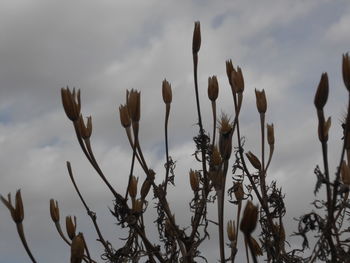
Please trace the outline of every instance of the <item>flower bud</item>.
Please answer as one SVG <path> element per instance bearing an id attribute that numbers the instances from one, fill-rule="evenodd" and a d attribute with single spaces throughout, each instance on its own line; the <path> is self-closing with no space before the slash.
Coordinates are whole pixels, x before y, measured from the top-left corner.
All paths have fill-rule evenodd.
<path id="1" fill-rule="evenodd" d="M 241 222 L 240 226 L 240 230 L 246 235 L 250 235 L 254 230 L 257 224 L 258 216 L 258 207 L 253 205 L 254 204 L 250 201 L 248 201 L 245 208 Z"/>
<path id="2" fill-rule="evenodd" d="M 264 89 L 261 91 L 259 91 L 255 89 L 256 98 L 256 102 L 257 108 L 259 113 L 265 113 L 267 109 L 267 104 L 266 97 Z"/>
<path id="3" fill-rule="evenodd" d="M 235 241 L 236 233 L 235 226 L 235 222 L 231 220 L 229 220 L 227 224 L 227 232 L 228 238 L 231 242 Z"/>
<path id="4" fill-rule="evenodd" d="M 244 79 L 242 71 L 240 67 L 238 65 L 237 67 L 237 71 L 235 75 L 236 75 L 235 78 L 236 85 L 237 87 L 237 91 L 238 93 L 242 93 L 244 90 Z"/>
<path id="5" fill-rule="evenodd" d="M 346 87 L 349 92 L 350 90 L 350 61 L 349 54 L 347 53 L 345 54 L 343 54 L 342 67 L 343 80 Z"/>
<path id="6" fill-rule="evenodd" d="M 128 109 L 127 105 L 120 105 L 119 110 L 120 116 L 120 120 L 123 127 L 126 128 L 130 127 L 131 123 L 131 119 L 130 118 Z"/>
<path id="7" fill-rule="evenodd" d="M 74 88 L 72 93 L 68 87 L 67 88 L 63 88 L 61 89 L 61 93 L 62 103 L 66 114 L 69 119 L 74 122 L 78 120 L 80 113 L 81 106 L 80 95 L 80 90 L 78 90 L 77 95 Z"/>
<path id="8" fill-rule="evenodd" d="M 170 83 L 165 79 L 164 79 L 162 83 L 162 94 L 164 103 L 166 103 L 167 104 L 172 102 L 172 91 Z"/>
<path id="9" fill-rule="evenodd" d="M 274 145 L 275 141 L 274 132 L 274 125 L 272 124 L 268 125 L 270 124 L 267 124 L 267 140 L 269 145 Z"/>
<path id="10" fill-rule="evenodd" d="M 196 21 L 194 27 L 193 37 L 192 48 L 192 52 L 193 54 L 197 54 L 199 52 L 201 44 L 201 37 L 200 26 L 200 22 L 198 21 Z"/>
<path id="11" fill-rule="evenodd" d="M 55 223 L 59 222 L 60 216 L 59 211 L 58 202 L 53 199 L 50 199 L 50 210 L 51 218 Z"/>
<path id="12" fill-rule="evenodd" d="M 208 78 L 208 97 L 211 101 L 215 101 L 216 100 L 218 96 L 219 88 L 217 78 L 216 76 L 213 76 Z"/>
<path id="13" fill-rule="evenodd" d="M 189 173 L 190 180 L 190 184 L 192 189 L 194 192 L 198 191 L 199 187 L 199 176 L 197 171 L 193 171 L 192 168 Z"/>
<path id="14" fill-rule="evenodd" d="M 261 164 L 259 160 L 253 153 L 249 151 L 250 152 L 246 153 L 246 156 L 250 162 L 253 166 L 255 168 L 260 171 L 261 169 Z"/>
<path id="15" fill-rule="evenodd" d="M 81 263 L 83 259 L 84 255 L 85 244 L 84 239 L 82 233 L 80 233 L 72 239 L 71 250 L 71 263 Z"/>
<path id="16" fill-rule="evenodd" d="M 327 102 L 329 90 L 328 77 L 327 73 L 323 73 L 321 76 L 321 78 L 315 95 L 314 102 L 315 106 L 317 110 L 322 110 L 326 103 Z"/>
<path id="17" fill-rule="evenodd" d="M 128 106 L 129 115 L 132 121 L 134 122 L 138 122 L 140 119 L 140 92 L 137 91 L 132 89 L 129 93 L 128 98 L 127 106 Z"/>
<path id="18" fill-rule="evenodd" d="M 136 198 L 137 192 L 137 190 L 138 178 L 137 178 L 134 176 L 132 176 L 130 182 L 128 192 L 130 196 L 132 199 Z"/>
<path id="19" fill-rule="evenodd" d="M 71 216 L 67 216 L 66 219 L 66 230 L 68 235 L 71 240 L 73 240 L 73 239 L 76 235 L 76 218 L 74 215 L 74 222 L 73 224 L 73 220 Z"/>

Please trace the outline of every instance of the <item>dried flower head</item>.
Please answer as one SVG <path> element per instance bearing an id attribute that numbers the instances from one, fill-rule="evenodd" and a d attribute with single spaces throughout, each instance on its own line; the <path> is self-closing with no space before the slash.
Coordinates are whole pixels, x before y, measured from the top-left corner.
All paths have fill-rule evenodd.
<path id="1" fill-rule="evenodd" d="M 258 216 L 258 207 L 253 205 L 254 204 L 250 201 L 248 201 L 244 210 L 244 211 L 240 226 L 240 230 L 246 235 L 250 235 L 254 230 L 257 224 Z"/>
<path id="2" fill-rule="evenodd" d="M 244 89 L 244 80 L 242 72 L 240 67 L 238 65 L 237 70 L 236 70 L 231 64 L 229 69 L 231 73 L 230 78 L 230 83 L 233 93 L 243 93 Z M 230 67 L 232 66 L 232 68 Z"/>
<path id="3" fill-rule="evenodd" d="M 165 79 L 164 79 L 162 83 L 162 94 L 164 103 L 166 103 L 167 104 L 172 102 L 172 91 L 170 83 Z"/>
<path id="4" fill-rule="evenodd" d="M 342 65 L 342 70 L 343 80 L 346 87 L 349 92 L 350 90 L 350 61 L 349 54 L 347 53 L 345 54 L 343 54 Z"/>
<path id="5" fill-rule="evenodd" d="M 236 234 L 235 223 L 233 220 L 229 220 L 227 224 L 227 232 L 228 238 L 231 242 L 235 241 Z"/>
<path id="6" fill-rule="evenodd" d="M 215 101 L 217 99 L 219 90 L 219 87 L 216 75 L 208 78 L 208 97 L 211 101 Z"/>
<path id="7" fill-rule="evenodd" d="M 130 183 L 129 187 L 128 192 L 131 198 L 134 199 L 136 198 L 137 192 L 138 178 L 134 177 L 136 176 L 131 176 Z"/>
<path id="8" fill-rule="evenodd" d="M 124 128 L 127 128 L 131 126 L 131 120 L 129 114 L 128 108 L 127 105 L 120 105 L 119 110 L 120 115 L 120 119 L 121 123 Z"/>
<path id="9" fill-rule="evenodd" d="M 222 162 L 221 154 L 220 153 L 217 146 L 214 146 L 213 149 L 211 157 L 211 165 L 215 167 L 220 166 Z"/>
<path id="10" fill-rule="evenodd" d="M 66 114 L 68 118 L 72 121 L 77 121 L 80 115 L 81 106 L 80 95 L 80 90 L 76 93 L 74 87 L 72 93 L 68 87 L 67 88 L 63 88 L 61 89 L 61 93 L 62 103 Z"/>
<path id="11" fill-rule="evenodd" d="M 20 190 L 17 190 L 15 198 L 15 207 L 13 207 L 11 199 L 11 195 L 9 192 L 7 201 L 1 194 L 0 196 L 1 200 L 4 204 L 9 210 L 11 214 L 11 216 L 14 222 L 17 224 L 22 222 L 24 218 L 24 211 L 22 199 Z"/>
<path id="12" fill-rule="evenodd" d="M 262 169 L 261 164 L 261 163 L 257 157 L 250 151 L 247 154 L 246 152 L 246 156 L 251 164 L 253 165 L 253 167 L 260 171 Z"/>
<path id="13" fill-rule="evenodd" d="M 92 120 L 90 115 L 89 118 L 88 116 L 86 126 L 85 124 L 82 115 L 80 114 L 78 121 L 79 132 L 82 138 L 85 139 L 89 139 L 91 137 L 92 131 Z"/>
<path id="14" fill-rule="evenodd" d="M 83 235 L 81 234 L 83 233 L 80 233 L 74 237 L 72 241 L 71 248 L 71 263 L 81 263 L 83 259 L 84 255 L 85 244 Z"/>
<path id="15" fill-rule="evenodd" d="M 314 102 L 315 106 L 317 110 L 322 110 L 326 103 L 327 102 L 329 90 L 328 77 L 327 73 L 323 73 L 321 76 L 321 78 L 315 95 Z"/>
<path id="16" fill-rule="evenodd" d="M 139 122 L 140 118 L 140 92 L 137 91 L 133 89 L 128 93 L 128 98 L 127 105 L 130 117 L 133 122 Z"/>
<path id="17" fill-rule="evenodd" d="M 275 141 L 274 132 L 274 125 L 272 124 L 267 124 L 267 140 L 269 145 L 274 145 Z"/>
<path id="18" fill-rule="evenodd" d="M 55 223 L 59 222 L 60 216 L 59 211 L 58 202 L 53 199 L 50 199 L 50 212 L 51 218 Z"/>
<path id="19" fill-rule="evenodd" d="M 201 37 L 200 26 L 200 22 L 198 21 L 196 21 L 194 25 L 193 39 L 192 46 L 192 52 L 193 54 L 197 54 L 199 52 L 201 44 Z"/>
<path id="20" fill-rule="evenodd" d="M 199 176 L 198 171 L 194 171 L 191 169 L 189 173 L 190 183 L 191 187 L 194 192 L 198 191 L 199 187 Z"/>
<path id="21" fill-rule="evenodd" d="M 267 102 L 265 93 L 264 89 L 261 91 L 255 89 L 256 98 L 256 102 L 257 108 L 259 113 L 265 113 L 267 109 Z"/>
<path id="22" fill-rule="evenodd" d="M 66 219 L 66 230 L 68 235 L 71 240 L 73 240 L 73 239 L 76 235 L 76 225 L 77 225 L 76 221 L 76 217 L 74 215 L 74 223 L 72 218 L 71 216 L 67 216 Z"/>

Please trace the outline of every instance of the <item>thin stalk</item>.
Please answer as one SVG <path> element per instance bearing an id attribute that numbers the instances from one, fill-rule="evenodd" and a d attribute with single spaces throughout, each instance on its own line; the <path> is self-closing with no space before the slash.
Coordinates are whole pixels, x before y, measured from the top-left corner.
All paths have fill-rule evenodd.
<path id="1" fill-rule="evenodd" d="M 264 201 L 266 206 L 267 206 L 267 199 L 266 186 L 265 175 L 266 177 L 265 170 L 265 127 L 265 113 L 260 113 L 260 117 L 261 135 L 261 155 L 262 169 L 263 170 L 259 171 L 260 177 L 260 185 L 261 189 L 262 197 Z"/>
<path id="2" fill-rule="evenodd" d="M 169 160 L 168 143 L 168 122 L 170 110 L 170 103 L 166 103 L 166 112 L 164 128 L 165 132 L 165 141 L 166 159 L 166 169 L 165 182 L 164 189 L 166 193 L 168 183 L 169 171 Z"/>
<path id="3" fill-rule="evenodd" d="M 250 236 L 247 236 L 247 241 L 249 248 L 250 249 L 253 260 L 254 263 L 258 263 L 253 247 L 253 244 L 252 244 Z"/>
<path id="4" fill-rule="evenodd" d="M 31 252 L 27 243 L 24 232 L 23 225 L 22 223 L 18 223 L 16 224 L 18 235 L 19 233 L 20 238 L 25 249 L 28 255 L 33 263 L 36 263 L 36 261 Z"/>
<path id="5" fill-rule="evenodd" d="M 213 131 L 212 146 L 212 150 L 213 148 L 215 143 L 216 131 L 216 121 L 217 117 L 216 110 L 216 101 L 212 101 L 212 105 L 213 121 Z"/>
<path id="6" fill-rule="evenodd" d="M 109 242 L 105 241 L 105 240 L 102 235 L 98 225 L 97 223 L 97 219 L 96 215 L 97 214 L 90 210 L 90 209 L 84 199 L 75 181 L 71 167 L 70 163 L 68 161 L 67 163 L 67 167 L 69 175 L 69 176 L 76 191 L 88 214 L 92 221 L 100 241 L 101 242 L 103 246 L 110 255 L 112 255 L 112 251 L 110 249 L 108 245 Z M 70 242 L 65 241 L 68 243 Z"/>

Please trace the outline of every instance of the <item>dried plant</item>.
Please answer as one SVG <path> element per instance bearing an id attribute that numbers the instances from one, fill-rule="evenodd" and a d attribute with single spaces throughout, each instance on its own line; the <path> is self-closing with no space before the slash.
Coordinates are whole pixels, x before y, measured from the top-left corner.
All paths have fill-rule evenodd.
<path id="1" fill-rule="evenodd" d="M 88 206 L 75 181 L 71 164 L 67 162 L 68 175 L 95 228 L 98 239 L 104 249 L 100 260 L 107 262 L 192 262 L 207 261 L 201 250 L 201 245 L 210 235 L 208 225 L 216 224 L 219 238 L 218 246 L 220 262 L 235 262 L 238 251 L 238 242 L 244 242 L 246 261 L 258 262 L 258 257 L 262 257 L 269 262 L 350 262 L 349 192 L 350 182 L 350 102 L 342 126 L 344 135 L 343 145 L 338 166 L 333 179 L 328 164 L 328 141 L 331 119 L 325 117 L 324 107 L 327 102 L 329 87 L 327 73 L 323 73 L 316 92 L 314 103 L 317 111 L 318 125 L 318 136 L 321 146 L 323 161 L 323 169 L 316 165 L 315 172 L 316 178 L 314 210 L 298 217 L 298 229 L 292 234 L 301 237 L 300 248 L 290 248 L 287 238 L 291 233 L 285 233 L 283 219 L 286 212 L 284 201 L 285 195 L 276 181 L 269 180 L 268 172 L 275 148 L 274 125 L 265 123 L 268 106 L 265 90 L 255 90 L 257 111 L 260 118 L 260 154 L 244 150 L 245 138 L 241 134 L 240 116 L 245 90 L 242 68 L 234 66 L 231 60 L 226 61 L 226 71 L 229 85 L 232 92 L 232 120 L 223 113 L 218 119 L 216 111 L 219 85 L 216 75 L 208 78 L 208 97 L 212 105 L 213 127 L 212 138 L 203 128 L 199 95 L 197 68 L 201 41 L 200 22 L 195 22 L 192 50 L 198 133 L 194 138 L 195 148 L 194 154 L 195 160 L 201 164 L 201 169 L 189 171 L 189 183 L 193 192 L 193 197 L 189 204 L 191 215 L 190 226 L 179 226 L 169 203 L 168 196 L 170 186 L 174 186 L 176 162 L 170 156 L 168 142 L 168 125 L 172 99 L 172 86 L 165 78 L 162 84 L 162 93 L 165 106 L 164 134 L 165 140 L 165 167 L 162 184 L 155 184 L 155 177 L 161 177 L 162 171 L 155 172 L 149 165 L 141 147 L 139 139 L 139 129 L 141 114 L 141 92 L 134 90 L 126 91 L 126 102 L 119 107 L 121 125 L 124 127 L 132 152 L 128 183 L 123 194 L 118 192 L 111 184 L 99 165 L 94 155 L 91 139 L 93 124 L 90 116 L 85 122 L 81 110 L 80 91 L 62 88 L 61 93 L 63 107 L 67 116 L 73 125 L 79 145 L 91 165 L 113 196 L 113 208 L 110 212 L 120 227 L 129 231 L 122 247 L 116 248 L 104 237 L 98 223 L 97 216 Z M 66 217 L 67 237 L 62 231 L 58 202 L 51 198 L 50 206 L 51 217 L 60 236 L 71 249 L 71 263 L 90 262 L 99 262 L 91 257 L 82 232 L 77 233 L 77 218 L 70 216 Z M 23 227 L 24 211 L 20 191 L 17 191 L 15 207 L 11 202 L 10 193 L 7 199 L 1 196 L 2 201 L 10 212 L 22 242 L 32 262 L 36 262 L 27 244 Z M 148 203 L 155 202 L 156 217 L 155 221 L 158 231 L 159 240 L 150 240 L 143 215 L 153 208 Z M 343 57 L 343 79 L 348 92 L 350 91 L 350 57 L 346 53 Z M 215 203 L 217 207 L 217 223 L 208 219 L 208 203 Z M 236 212 L 236 218 L 226 218 L 224 212 L 227 201 Z M 145 175 L 137 178 L 134 174 L 134 168 L 138 163 Z M 319 190 L 324 187 L 326 197 L 318 197 Z M 310 248 L 310 237 L 317 240 Z M 232 187 L 227 188 L 227 181 L 231 181 Z"/>

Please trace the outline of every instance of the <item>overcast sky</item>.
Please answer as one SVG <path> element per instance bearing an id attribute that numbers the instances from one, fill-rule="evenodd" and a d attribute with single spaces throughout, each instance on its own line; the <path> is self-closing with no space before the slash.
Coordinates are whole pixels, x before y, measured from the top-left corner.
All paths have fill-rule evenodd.
<path id="1" fill-rule="evenodd" d="M 226 76 L 225 60 L 230 59 L 243 70 L 246 86 L 241 117 L 242 131 L 247 140 L 246 149 L 259 153 L 259 119 L 255 106 L 254 88 L 265 89 L 268 101 L 267 121 L 275 124 L 276 151 L 267 180 L 276 179 L 286 194 L 287 213 L 285 221 L 287 235 L 292 234 L 296 227 L 293 217 L 299 217 L 312 201 L 315 178 L 313 171 L 315 165 L 322 163 L 320 148 L 316 135 L 316 114 L 313 104 L 313 97 L 322 72 L 329 72 L 330 94 L 325 115 L 331 115 L 330 148 L 332 175 L 335 170 L 340 148 L 340 121 L 346 108 L 346 92 L 341 79 L 341 55 L 350 50 L 350 5 L 348 1 L 315 0 L 305 1 L 211 1 L 207 0 L 181 1 L 94 1 L 0 0 L 0 192 L 3 196 L 22 188 L 25 211 L 24 227 L 29 245 L 38 262 L 69 262 L 69 249 L 56 233 L 49 214 L 49 198 L 58 199 L 62 218 L 68 215 L 78 215 L 78 231 L 84 232 L 93 255 L 97 260 L 101 250 L 91 224 L 68 178 L 65 162 L 70 159 L 78 183 L 92 210 L 96 211 L 104 236 L 114 244 L 120 244 L 118 240 L 124 233 L 117 228 L 108 210 L 112 205 L 112 197 L 90 166 L 80 150 L 71 125 L 61 107 L 60 88 L 67 86 L 81 89 L 83 115 L 92 115 L 93 125 L 92 143 L 101 166 L 117 191 L 124 192 L 131 160 L 131 152 L 119 120 L 118 106 L 124 102 L 126 89 L 134 88 L 141 91 L 141 109 L 140 140 L 150 167 L 156 171 L 160 182 L 164 171 L 163 125 L 164 107 L 161 95 L 161 83 L 165 77 L 172 83 L 173 101 L 169 127 L 170 154 L 177 163 L 176 183 L 180 191 L 170 188 L 176 219 L 182 227 L 189 222 L 188 203 L 192 197 L 187 177 L 189 168 L 198 168 L 191 155 L 194 150 L 193 136 L 197 134 L 192 68 L 191 45 L 194 21 L 201 20 L 202 44 L 199 56 L 199 80 L 205 129 L 212 131 L 210 105 L 207 99 L 207 77 L 217 74 L 220 85 L 218 111 L 227 112 L 230 117 L 233 111 L 232 98 Z M 0 203 L 0 263 L 29 262 L 6 208 Z M 216 238 L 204 244 L 210 262 L 218 258 Z M 236 209 L 229 205 L 226 218 L 233 219 Z M 138 171 L 135 175 L 145 178 Z M 292 245 L 299 240 L 291 239 Z M 217 220 L 214 213 L 210 219 Z"/>

